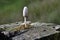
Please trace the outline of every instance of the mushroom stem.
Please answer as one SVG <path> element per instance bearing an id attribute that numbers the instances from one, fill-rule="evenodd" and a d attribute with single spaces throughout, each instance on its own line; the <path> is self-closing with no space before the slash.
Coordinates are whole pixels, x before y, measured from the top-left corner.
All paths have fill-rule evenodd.
<path id="1" fill-rule="evenodd" d="M 24 17 L 24 18 L 25 28 L 26 26 L 26 17 Z"/>

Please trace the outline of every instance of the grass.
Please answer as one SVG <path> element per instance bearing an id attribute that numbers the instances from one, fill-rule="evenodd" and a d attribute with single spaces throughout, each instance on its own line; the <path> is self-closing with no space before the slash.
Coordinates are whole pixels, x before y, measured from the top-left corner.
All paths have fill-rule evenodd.
<path id="1" fill-rule="evenodd" d="M 29 3 L 27 2 L 28 0 L 24 0 L 22 1 L 22 0 L 18 0 L 16 1 L 16 0 L 11 0 L 9 1 L 9 0 L 4 0 L 5 3 L 4 3 L 1 1 L 2 3 L 1 3 L 2 5 L 0 5 L 0 24 L 11 23 L 12 22 L 20 21 L 22 19 L 22 9 L 25 5 Z M 8 3 L 6 3 L 5 1 L 8 1 Z M 9 2 L 11 2 L 9 3 Z M 4 4 L 4 5 L 3 5 Z"/>
<path id="2" fill-rule="evenodd" d="M 60 10 L 60 2 L 59 2 L 60 0 L 46 0 L 45 1 L 43 0 L 43 1 L 36 1 L 36 2 L 33 2 L 28 5 L 29 6 L 29 14 L 30 14 L 30 17 L 32 21 L 33 19 L 36 19 L 34 21 L 40 21 L 40 22 L 52 22 L 52 23 L 57 23 L 57 24 L 60 24 L 60 22 L 59 21 L 60 19 L 59 19 L 60 14 L 59 14 L 60 12 L 59 11 Z M 32 15 L 31 15 L 32 14 Z M 59 15 L 59 16 L 58 16 Z"/>
<path id="3" fill-rule="evenodd" d="M 22 14 L 22 10 L 24 6 L 28 6 L 29 10 L 29 20 L 33 21 L 33 22 L 37 21 L 44 22 L 50 22 L 58 24 L 60 24 L 60 10 L 59 12 L 60 8 L 60 1 L 59 3 L 60 0 L 31 0 L 33 1 L 29 0 L 22 0 L 24 1 L 20 0 L 0 0 L 0 24 L 10 23 L 19 21 L 23 20 Z"/>

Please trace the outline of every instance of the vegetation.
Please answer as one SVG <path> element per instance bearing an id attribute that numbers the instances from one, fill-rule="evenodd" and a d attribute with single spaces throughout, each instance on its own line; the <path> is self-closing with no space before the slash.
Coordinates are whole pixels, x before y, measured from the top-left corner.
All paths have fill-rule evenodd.
<path id="1" fill-rule="evenodd" d="M 22 14 L 22 10 L 24 6 L 28 6 L 29 10 L 29 20 L 33 21 L 34 22 L 35 21 L 46 22 L 50 22 L 58 24 L 60 24 L 60 10 L 59 12 L 60 8 L 60 0 L 0 0 L 0 24 L 11 23 L 11 22 L 15 22 L 23 20 Z M 34 19 L 35 20 L 33 20 L 33 19 Z"/>
<path id="2" fill-rule="evenodd" d="M 32 21 L 34 18 L 36 21 L 39 20 L 37 21 L 44 22 L 51 22 L 55 23 L 60 24 L 60 20 L 59 22 L 60 18 L 59 20 L 60 15 L 59 17 L 60 14 L 59 9 L 60 11 L 60 6 L 59 2 L 60 0 L 42 0 L 44 1 L 39 1 L 33 2 L 28 5 L 29 7 L 29 12 L 31 16 L 31 17 Z M 33 15 L 31 15 L 31 14 L 32 14 Z M 36 19 L 37 19 L 38 20 L 36 20 Z"/>
<path id="3" fill-rule="evenodd" d="M 22 17 L 22 8 L 30 2 L 27 0 L 22 0 L 24 1 L 20 0 L 0 0 L 0 24 L 2 24 L 14 22 L 21 21 Z M 28 1 L 28 2 L 27 3 L 27 1 Z"/>

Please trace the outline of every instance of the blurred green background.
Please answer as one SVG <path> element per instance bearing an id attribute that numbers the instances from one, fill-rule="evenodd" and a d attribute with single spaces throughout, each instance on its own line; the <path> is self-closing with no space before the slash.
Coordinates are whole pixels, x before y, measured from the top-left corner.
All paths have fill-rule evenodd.
<path id="1" fill-rule="evenodd" d="M 31 20 L 33 22 L 39 21 L 40 22 L 49 22 L 53 23 L 60 24 L 60 0 L 0 0 L 0 24 L 4 24 L 9 23 L 21 21 L 23 20 L 22 13 L 23 7 L 26 6 L 29 8 L 29 20 Z"/>

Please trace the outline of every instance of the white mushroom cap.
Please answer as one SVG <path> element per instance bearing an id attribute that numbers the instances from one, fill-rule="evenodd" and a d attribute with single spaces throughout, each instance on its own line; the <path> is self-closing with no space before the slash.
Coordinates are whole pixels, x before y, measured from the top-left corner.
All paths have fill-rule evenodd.
<path id="1" fill-rule="evenodd" d="M 23 9 L 23 15 L 24 17 L 28 15 L 28 8 L 25 6 Z"/>

